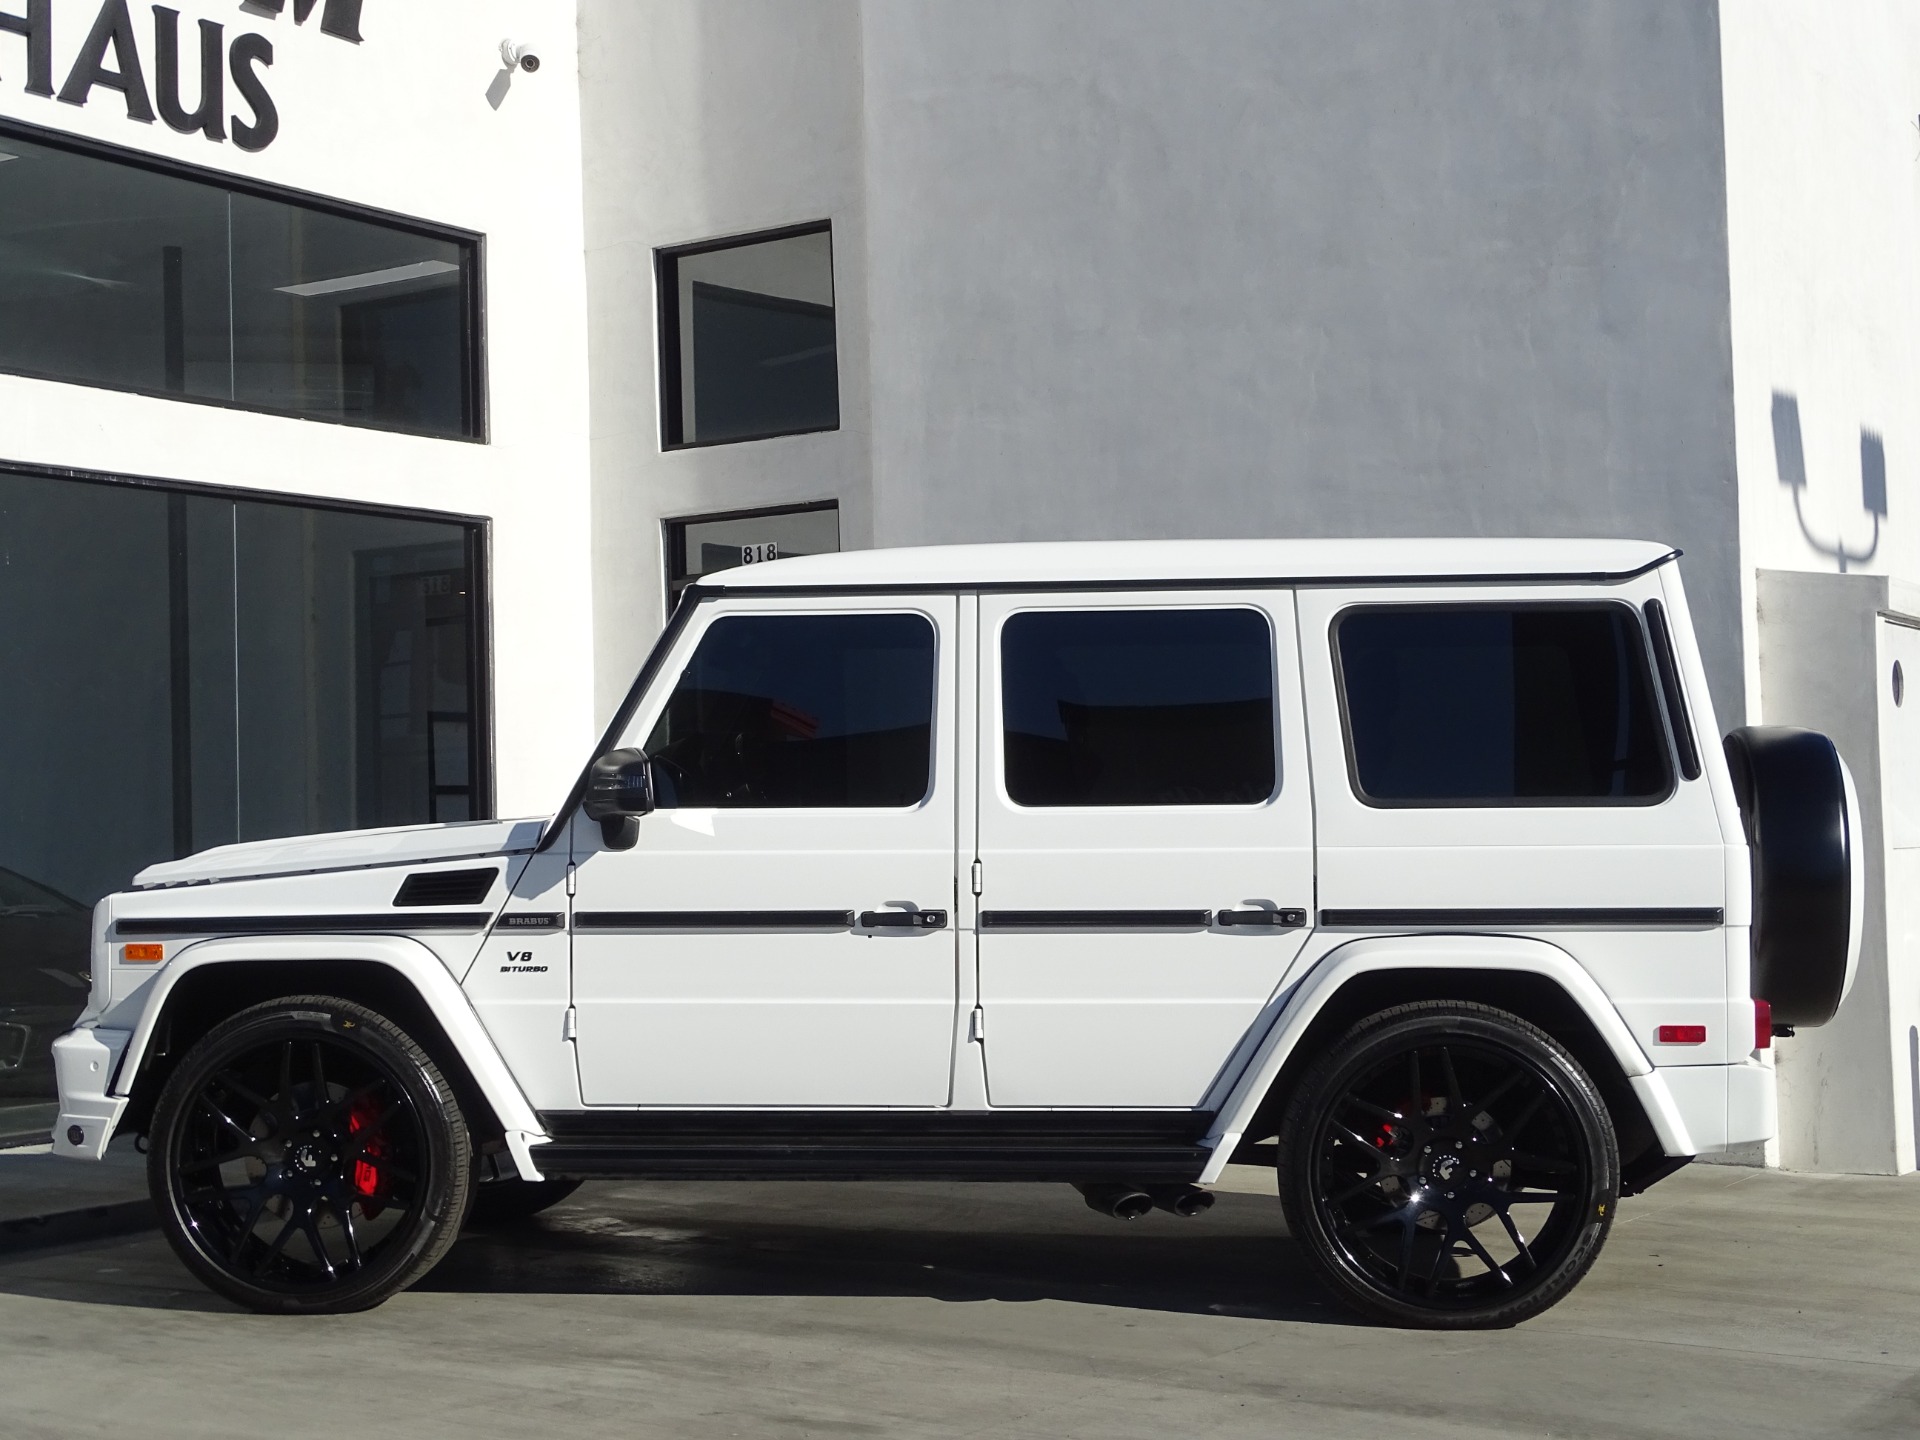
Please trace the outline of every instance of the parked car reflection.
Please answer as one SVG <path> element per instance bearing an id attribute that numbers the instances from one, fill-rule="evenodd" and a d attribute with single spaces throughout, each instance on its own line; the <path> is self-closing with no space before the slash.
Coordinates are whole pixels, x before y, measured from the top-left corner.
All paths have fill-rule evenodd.
<path id="1" fill-rule="evenodd" d="M 50 1044 L 70 1027 L 84 1005 L 90 985 L 90 908 L 44 885 L 0 867 L 0 1097 L 50 1097 L 55 1089 Z"/>

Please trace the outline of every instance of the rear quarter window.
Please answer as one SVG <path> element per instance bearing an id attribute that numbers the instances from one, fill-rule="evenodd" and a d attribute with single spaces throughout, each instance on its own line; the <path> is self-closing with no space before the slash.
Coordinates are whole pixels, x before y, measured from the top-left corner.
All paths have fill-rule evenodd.
<path id="1" fill-rule="evenodd" d="M 1665 733 L 1654 697 L 1643 630 L 1635 610 L 1619 603 L 1557 605 L 1361 606 L 1335 619 L 1334 645 L 1353 788 L 1366 803 L 1391 806 L 1593 805 L 1658 803 L 1674 786 Z"/>

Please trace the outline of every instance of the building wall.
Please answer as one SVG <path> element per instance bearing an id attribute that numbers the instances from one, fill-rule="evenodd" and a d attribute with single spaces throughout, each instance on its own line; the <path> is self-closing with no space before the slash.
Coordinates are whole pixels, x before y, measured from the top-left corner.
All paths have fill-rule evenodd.
<path id="1" fill-rule="evenodd" d="M 1172 6 L 1136 0 L 868 5 L 864 28 L 873 334 L 875 523 L 880 542 L 1171 535 L 1582 534 L 1646 536 L 1680 544 L 1719 709 L 1741 711 L 1716 6 L 1667 0 L 1514 0 L 1454 7 L 1399 0 L 1300 0 Z"/>
<path id="2" fill-rule="evenodd" d="M 503 814 L 545 812 L 559 803 L 591 738 L 591 614 L 585 561 L 588 520 L 583 269 L 574 14 L 569 0 L 411 0 L 365 6 L 358 45 L 321 33 L 322 7 L 303 24 L 225 0 L 175 0 L 189 64 L 183 99 L 197 100 L 197 20 L 267 37 L 274 57 L 262 74 L 280 115 L 279 136 L 258 154 L 131 118 L 119 93 L 97 88 L 83 107 L 28 93 L 25 41 L 0 33 L 0 116 L 320 195 L 484 233 L 486 288 L 497 299 L 486 320 L 490 442 L 430 439 L 0 375 L 0 460 L 447 511 L 491 520 L 497 800 Z M 100 0 L 53 0 L 52 61 L 58 88 L 101 8 Z M 507 36 L 539 44 L 543 69 L 506 78 L 497 46 Z M 156 60 L 151 6 L 130 7 L 145 85 L 152 94 Z M 229 83 L 229 109 L 247 115 Z"/>
<path id="3" fill-rule="evenodd" d="M 1722 13 L 1735 417 L 1747 665 L 1757 700 L 1752 719 L 1820 728 L 1835 737 L 1859 784 L 1866 818 L 1869 890 L 1863 966 L 1854 992 L 1833 1024 L 1780 1042 L 1781 1162 L 1793 1168 L 1896 1172 L 1913 1168 L 1920 1095 L 1920 946 L 1907 893 L 1916 839 L 1888 821 L 1914 783 L 1913 752 L 1894 746 L 1913 704 L 1893 705 L 1891 662 L 1910 632 L 1876 617 L 1919 610 L 1920 427 L 1914 405 L 1920 382 L 1920 10 L 1896 0 L 1813 6 L 1794 0 L 1745 0 Z"/>
<path id="4" fill-rule="evenodd" d="M 874 544 L 870 515 L 863 92 L 859 7 L 844 0 L 799 5 L 766 0 L 580 0 L 586 264 L 591 300 L 593 599 L 596 634 L 596 710 L 603 719 L 612 714 L 664 620 L 662 518 L 838 498 L 843 547 Z M 673 451 L 661 447 L 654 249 L 824 219 L 832 222 L 841 424 L 837 431 Z"/>

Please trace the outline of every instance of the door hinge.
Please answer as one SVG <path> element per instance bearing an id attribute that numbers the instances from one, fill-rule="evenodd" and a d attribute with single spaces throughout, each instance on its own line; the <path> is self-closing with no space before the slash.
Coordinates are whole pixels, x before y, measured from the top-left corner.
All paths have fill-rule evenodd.
<path id="1" fill-rule="evenodd" d="M 577 1040 L 577 1010 L 571 1006 L 565 1012 L 563 1027 L 563 1039 L 569 1041 Z"/>
<path id="2" fill-rule="evenodd" d="M 977 859 L 972 862 L 971 869 L 971 890 L 974 895 L 979 897 L 983 892 L 983 863 Z"/>
<path id="3" fill-rule="evenodd" d="M 565 892 L 567 896 L 572 897 L 576 894 L 576 865 L 570 862 L 566 868 L 565 877 Z"/>
<path id="4" fill-rule="evenodd" d="M 983 1043 L 985 1037 L 983 1008 L 975 1007 L 971 1013 L 968 1038 L 970 1043 Z"/>

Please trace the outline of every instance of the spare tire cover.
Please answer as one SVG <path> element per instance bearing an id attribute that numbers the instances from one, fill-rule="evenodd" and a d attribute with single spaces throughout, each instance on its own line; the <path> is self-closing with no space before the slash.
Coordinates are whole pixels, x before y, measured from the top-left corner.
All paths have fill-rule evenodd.
<path id="1" fill-rule="evenodd" d="M 1816 1026 L 1832 1018 L 1846 991 L 1853 929 L 1853 833 L 1844 768 L 1832 740 L 1817 732 L 1789 727 L 1755 726 L 1733 730 L 1724 743 L 1751 853 L 1754 911 L 1752 933 L 1753 995 L 1770 1001 L 1776 1024 Z"/>

